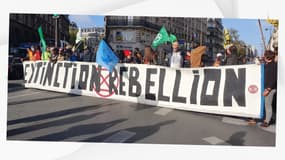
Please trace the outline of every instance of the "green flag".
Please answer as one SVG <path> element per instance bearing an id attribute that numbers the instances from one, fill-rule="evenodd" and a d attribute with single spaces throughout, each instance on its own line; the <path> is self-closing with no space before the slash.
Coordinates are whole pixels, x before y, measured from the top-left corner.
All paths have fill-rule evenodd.
<path id="1" fill-rule="evenodd" d="M 152 43 L 152 47 L 155 48 L 156 48 L 160 45 L 164 43 L 169 41 L 169 37 L 167 32 L 164 26 L 160 29 L 160 30 L 156 37 L 155 38 Z"/>
<path id="2" fill-rule="evenodd" d="M 41 25 L 38 29 L 38 32 L 40 37 L 40 41 L 42 45 L 42 53 L 45 52 L 47 45 L 46 47 L 46 42 L 45 42 L 43 33 Z"/>
<path id="3" fill-rule="evenodd" d="M 53 17 L 58 18 L 59 16 L 59 14 L 53 14 Z"/>
<path id="4" fill-rule="evenodd" d="M 177 41 L 177 39 L 175 35 L 171 34 L 169 36 L 169 41 L 172 43 L 176 41 Z"/>

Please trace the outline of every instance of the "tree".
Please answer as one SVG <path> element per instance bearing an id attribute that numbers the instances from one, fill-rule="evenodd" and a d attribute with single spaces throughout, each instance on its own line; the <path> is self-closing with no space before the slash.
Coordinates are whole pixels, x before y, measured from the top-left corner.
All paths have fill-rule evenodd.
<path id="1" fill-rule="evenodd" d="M 239 40 L 239 35 L 237 30 L 232 28 L 228 29 L 228 31 L 230 35 L 232 42 L 240 41 Z"/>
<path id="2" fill-rule="evenodd" d="M 238 34 L 238 30 L 231 28 L 227 30 L 230 36 L 231 44 L 233 44 L 237 47 L 238 51 L 238 55 L 239 59 L 238 60 L 239 62 L 237 63 L 242 64 L 246 63 L 246 56 L 248 55 L 246 55 L 248 46 L 244 41 L 239 39 L 240 37 L 239 32 Z"/>
<path id="3" fill-rule="evenodd" d="M 69 40 L 71 45 L 75 45 L 76 36 L 78 31 L 78 30 L 77 26 L 75 22 L 71 22 L 70 26 L 69 27 L 69 35 L 70 39 Z"/>
<path id="4" fill-rule="evenodd" d="M 239 39 L 240 36 L 237 30 L 232 28 L 228 29 L 228 31 L 231 37 L 232 45 L 233 43 L 236 47 L 237 45 L 238 50 L 238 54 L 241 55 L 245 55 L 246 53 L 246 48 L 247 44 L 242 40 Z"/>

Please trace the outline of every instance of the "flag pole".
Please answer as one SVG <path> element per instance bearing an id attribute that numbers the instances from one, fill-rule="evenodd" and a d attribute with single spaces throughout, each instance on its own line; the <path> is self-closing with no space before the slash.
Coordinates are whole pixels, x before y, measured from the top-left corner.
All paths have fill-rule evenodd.
<path id="1" fill-rule="evenodd" d="M 202 35 L 203 37 L 202 30 L 202 18 L 201 18 L 200 31 L 200 46 L 202 46 L 202 37 L 203 39 Z"/>
<path id="2" fill-rule="evenodd" d="M 261 24 L 260 19 L 258 19 L 259 27 L 261 34 L 262 39 L 265 51 L 266 49 L 267 51 L 267 49 L 264 36 Z"/>

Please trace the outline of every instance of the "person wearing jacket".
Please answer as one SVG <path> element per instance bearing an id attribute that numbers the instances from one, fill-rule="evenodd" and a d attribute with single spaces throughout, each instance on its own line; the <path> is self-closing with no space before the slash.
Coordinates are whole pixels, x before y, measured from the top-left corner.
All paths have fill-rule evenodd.
<path id="1" fill-rule="evenodd" d="M 274 60 L 275 58 L 275 54 L 271 51 L 266 51 L 264 55 L 265 64 L 264 71 L 264 88 L 263 95 L 265 98 L 265 115 L 263 123 L 260 125 L 263 127 L 268 127 L 270 123 L 270 121 L 272 117 L 272 104 L 274 96 L 276 92 L 277 86 L 277 64 Z"/>
<path id="2" fill-rule="evenodd" d="M 231 45 L 227 47 L 226 50 L 226 60 L 225 65 L 237 65 L 238 63 L 238 54 L 237 47 L 235 45 Z"/>
<path id="3" fill-rule="evenodd" d="M 50 47 L 47 47 L 45 52 L 42 53 L 41 58 L 43 61 L 49 61 L 49 59 L 51 55 L 50 51 Z"/>

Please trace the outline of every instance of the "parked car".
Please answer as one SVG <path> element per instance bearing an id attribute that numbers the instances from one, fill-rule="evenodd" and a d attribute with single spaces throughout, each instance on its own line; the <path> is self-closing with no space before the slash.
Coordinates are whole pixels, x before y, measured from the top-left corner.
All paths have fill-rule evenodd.
<path id="1" fill-rule="evenodd" d="M 23 58 L 17 56 L 9 55 L 8 70 L 8 77 L 9 81 L 11 79 L 23 79 L 23 62 L 22 64 Z"/>
<path id="2" fill-rule="evenodd" d="M 16 47 L 14 48 L 10 48 L 9 52 L 9 56 L 18 57 L 22 58 L 26 58 L 27 56 L 27 48 L 21 47 Z"/>

